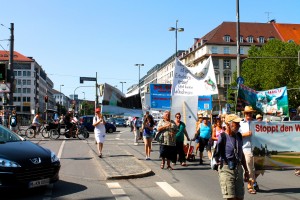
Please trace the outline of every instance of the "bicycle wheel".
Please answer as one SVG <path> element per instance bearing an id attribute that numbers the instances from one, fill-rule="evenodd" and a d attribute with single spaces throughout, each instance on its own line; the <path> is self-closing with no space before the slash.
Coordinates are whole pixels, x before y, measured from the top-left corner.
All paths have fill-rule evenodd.
<path id="1" fill-rule="evenodd" d="M 49 138 L 50 136 L 50 131 L 47 131 L 47 130 L 43 128 L 41 131 L 42 136 L 45 138 Z"/>
<path id="2" fill-rule="evenodd" d="M 17 132 L 18 135 L 22 137 L 26 137 L 25 130 L 23 129 L 19 129 Z"/>
<path id="3" fill-rule="evenodd" d="M 34 130 L 32 128 L 28 128 L 25 132 L 26 137 L 31 138 L 33 138 L 34 134 Z"/>
<path id="4" fill-rule="evenodd" d="M 83 129 L 80 129 L 78 132 L 77 138 L 81 140 L 83 140 L 87 137 L 85 137 L 85 133 Z"/>
<path id="5" fill-rule="evenodd" d="M 56 129 L 51 129 L 49 132 L 50 138 L 53 139 L 58 139 L 60 135 Z"/>

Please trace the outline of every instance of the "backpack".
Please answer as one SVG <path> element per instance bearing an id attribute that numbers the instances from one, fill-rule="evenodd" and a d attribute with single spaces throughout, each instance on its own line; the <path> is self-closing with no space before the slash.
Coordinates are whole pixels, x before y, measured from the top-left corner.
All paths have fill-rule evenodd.
<path id="1" fill-rule="evenodd" d="M 12 115 L 10 119 L 10 126 L 15 127 L 16 127 L 17 123 L 17 120 L 15 115 Z"/>

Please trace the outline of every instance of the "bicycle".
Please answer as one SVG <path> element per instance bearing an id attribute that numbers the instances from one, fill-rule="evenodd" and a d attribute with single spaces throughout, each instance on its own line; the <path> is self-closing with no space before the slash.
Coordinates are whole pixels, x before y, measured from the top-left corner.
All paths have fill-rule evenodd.
<path id="1" fill-rule="evenodd" d="M 18 126 L 18 128 L 16 132 L 19 136 L 24 137 L 26 137 L 26 133 L 25 132 L 26 130 L 23 125 L 22 129 L 21 126 Z"/>
<path id="2" fill-rule="evenodd" d="M 40 134 L 45 138 L 49 138 L 50 136 L 50 131 L 47 130 L 50 128 L 46 128 L 50 125 L 46 124 L 42 124 L 40 127 L 39 131 L 36 132 L 36 134 L 42 133 Z M 25 133 L 26 137 L 31 138 L 35 137 L 34 136 L 34 133 L 37 127 L 32 125 L 30 125 L 25 131 Z"/>
<path id="3" fill-rule="evenodd" d="M 72 135 L 75 137 L 75 135 L 78 139 L 82 140 L 85 139 L 89 137 L 89 133 L 85 127 L 79 123 L 74 123 L 73 126 L 72 130 L 72 134 L 70 134 L 70 130 L 68 129 L 67 128 L 65 132 L 59 132 L 55 129 L 51 129 L 50 132 L 50 138 L 53 139 L 57 139 L 62 135 L 63 135 L 68 138 Z M 77 135 L 76 136 L 77 129 L 78 131 Z"/>

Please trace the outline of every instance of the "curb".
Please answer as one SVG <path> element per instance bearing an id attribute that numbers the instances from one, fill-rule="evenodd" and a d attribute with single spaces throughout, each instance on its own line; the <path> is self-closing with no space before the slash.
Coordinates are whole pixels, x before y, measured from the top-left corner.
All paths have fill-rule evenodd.
<path id="1" fill-rule="evenodd" d="M 107 157 L 99 158 L 98 160 L 98 154 L 92 146 L 90 144 L 92 143 L 88 143 L 89 147 L 90 147 L 92 152 L 100 166 L 100 168 L 107 180 L 129 179 L 136 178 L 140 178 L 149 176 L 154 175 L 154 173 L 148 166 L 128 152 L 129 151 L 122 150 L 118 150 L 119 154 L 120 154 L 121 151 L 121 155 L 112 155 Z M 123 166 L 121 161 L 117 163 L 121 165 L 120 166 L 114 165 L 114 161 L 110 162 L 112 160 L 109 158 L 113 158 L 119 156 L 123 157 L 123 159 L 118 159 L 122 161 L 126 159 L 126 162 L 131 163 L 135 163 L 136 164 L 138 168 L 142 168 L 143 169 L 139 172 L 133 173 L 128 172 L 130 173 L 121 170 L 117 171 L 118 167 L 119 168 L 125 167 Z M 96 144 L 91 144 L 94 145 Z"/>

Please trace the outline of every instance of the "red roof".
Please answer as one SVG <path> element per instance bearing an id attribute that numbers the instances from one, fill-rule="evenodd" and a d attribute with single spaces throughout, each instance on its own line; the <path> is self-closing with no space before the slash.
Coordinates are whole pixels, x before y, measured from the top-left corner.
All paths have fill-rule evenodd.
<path id="1" fill-rule="evenodd" d="M 274 38 L 281 39 L 280 35 L 279 35 L 274 27 L 271 23 L 256 23 L 244 22 L 240 22 L 240 34 L 243 38 L 243 42 L 241 42 L 241 45 L 263 45 L 258 42 L 257 38 L 262 37 L 264 37 L 266 43 L 269 38 Z M 208 33 L 197 42 L 201 42 L 202 39 L 204 43 L 209 44 L 222 44 L 227 45 L 229 44 L 236 45 L 236 22 L 224 22 Z M 246 39 L 250 36 L 254 37 L 253 38 L 253 43 L 248 43 Z M 230 42 L 225 42 L 224 40 L 224 36 L 226 35 L 230 36 Z"/>
<path id="2" fill-rule="evenodd" d="M 276 23 L 272 23 L 277 31 L 278 31 L 280 35 L 282 40 L 286 42 L 290 41 L 294 41 L 296 44 L 300 44 L 300 24 L 288 24 Z"/>
<path id="3" fill-rule="evenodd" d="M 14 61 L 30 62 L 33 62 L 34 60 L 23 55 L 15 51 L 14 52 Z M 0 50 L 0 61 L 9 61 L 9 57 L 10 53 L 9 51 Z"/>

